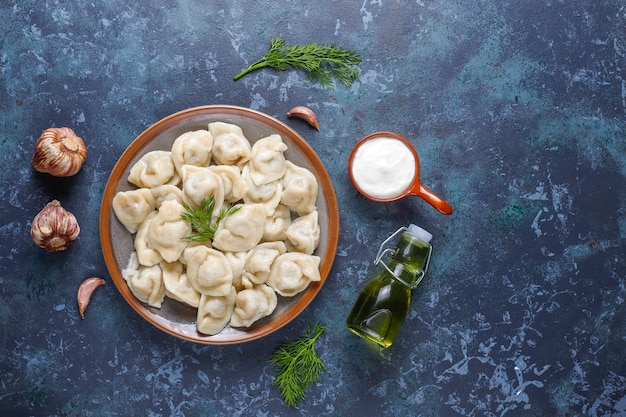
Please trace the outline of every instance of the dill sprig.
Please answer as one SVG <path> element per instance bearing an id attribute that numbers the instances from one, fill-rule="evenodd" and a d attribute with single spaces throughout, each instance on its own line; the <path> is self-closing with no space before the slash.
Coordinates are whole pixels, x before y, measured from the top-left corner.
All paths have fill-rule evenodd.
<path id="1" fill-rule="evenodd" d="M 292 68 L 305 71 L 309 79 L 319 82 L 323 87 L 331 87 L 333 76 L 346 86 L 350 86 L 354 81 L 359 79 L 359 73 L 356 66 L 361 63 L 361 57 L 355 52 L 334 45 L 321 45 L 314 42 L 301 45 L 287 45 L 283 38 L 273 38 L 271 42 L 270 48 L 266 55 L 253 63 L 246 69 L 233 78 L 237 80 L 248 73 L 261 68 L 270 67 L 280 71 Z"/>
<path id="2" fill-rule="evenodd" d="M 190 235 L 183 237 L 186 242 L 204 242 L 212 239 L 219 225 L 219 222 L 239 210 L 240 206 L 232 206 L 227 204 L 222 207 L 217 218 L 212 217 L 215 209 L 215 199 L 213 195 L 208 198 L 203 200 L 198 207 L 193 207 L 186 203 L 182 203 L 186 211 L 181 214 L 181 218 L 186 222 L 190 224 L 192 231 Z"/>
<path id="3" fill-rule="evenodd" d="M 272 385 L 278 387 L 285 404 L 289 407 L 296 407 L 299 400 L 305 398 L 305 394 L 304 390 L 312 383 L 316 382 L 321 371 L 327 368 L 321 359 L 317 354 L 314 347 L 316 341 L 319 337 L 327 328 L 317 322 L 313 328 L 308 328 L 304 336 L 293 342 L 281 344 L 278 348 L 272 355 L 269 362 L 276 367 L 275 375 L 275 379 Z"/>

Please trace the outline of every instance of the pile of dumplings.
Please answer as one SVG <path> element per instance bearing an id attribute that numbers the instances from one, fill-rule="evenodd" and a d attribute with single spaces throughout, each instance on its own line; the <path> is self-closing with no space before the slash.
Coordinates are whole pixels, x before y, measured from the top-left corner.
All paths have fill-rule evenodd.
<path id="1" fill-rule="evenodd" d="M 225 327 L 246 328 L 261 318 L 271 315 L 277 305 L 279 296 L 291 297 L 305 290 L 310 283 L 321 279 L 319 270 L 320 258 L 313 254 L 320 241 L 320 230 L 317 207 L 318 183 L 312 172 L 287 160 L 284 155 L 287 146 L 279 134 L 272 134 L 251 144 L 238 125 L 222 122 L 211 122 L 206 130 L 188 131 L 176 138 L 170 150 L 157 150 L 146 153 L 130 169 L 128 181 L 138 188 L 119 192 L 113 197 L 112 206 L 116 217 L 134 237 L 134 249 L 122 274 L 133 295 L 150 306 L 160 308 L 166 296 L 197 309 L 196 327 L 200 333 L 211 335 L 221 332 Z M 240 208 L 220 222 L 212 240 L 200 243 L 183 240 L 192 232 L 190 225 L 180 217 L 185 210 L 183 203 L 195 207 L 212 195 L 215 200 L 214 215 L 227 203 Z"/>

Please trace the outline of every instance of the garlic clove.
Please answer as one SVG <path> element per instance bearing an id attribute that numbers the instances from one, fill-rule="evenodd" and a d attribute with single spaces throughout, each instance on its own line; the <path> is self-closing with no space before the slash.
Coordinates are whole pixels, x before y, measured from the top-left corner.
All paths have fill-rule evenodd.
<path id="1" fill-rule="evenodd" d="M 43 131 L 36 144 L 34 153 L 32 159 L 32 164 L 35 169 L 40 172 L 48 173 L 54 176 L 65 177 L 75 175 L 81 168 L 87 156 L 87 149 L 84 142 L 80 137 L 76 135 L 72 129 L 65 127 L 59 128 L 49 128 Z"/>
<path id="2" fill-rule="evenodd" d="M 306 121 L 313 127 L 319 131 L 320 129 L 316 114 L 310 108 L 303 106 L 297 106 L 290 110 L 287 114 L 290 117 L 297 117 L 302 119 Z"/>
<path id="3" fill-rule="evenodd" d="M 32 240 L 40 247 L 50 252 L 54 252 L 67 249 L 72 242 L 76 239 L 80 232 L 80 228 L 76 218 L 72 213 L 64 209 L 56 199 L 49 203 L 37 214 L 33 220 L 30 233 Z"/>
<path id="4" fill-rule="evenodd" d="M 84 318 L 84 314 L 87 307 L 90 301 L 92 295 L 96 288 L 100 286 L 105 284 L 105 280 L 101 278 L 96 277 L 88 278 L 81 283 L 78 289 L 77 296 L 77 300 L 79 308 L 79 312 L 83 320 Z"/>

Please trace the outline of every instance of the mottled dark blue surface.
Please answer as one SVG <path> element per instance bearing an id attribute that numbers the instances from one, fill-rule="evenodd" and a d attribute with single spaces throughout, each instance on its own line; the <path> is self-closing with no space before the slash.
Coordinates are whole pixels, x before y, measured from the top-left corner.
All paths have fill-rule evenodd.
<path id="1" fill-rule="evenodd" d="M 0 7 L 0 137 L 2 163 L 0 201 L 0 415 L 5 416 L 471 416 L 626 416 L 626 3 L 622 0 L 559 0 L 499 1 L 492 0 L 236 1 L 164 0 L 149 2 L 4 0 Z M 137 135 L 160 118 L 183 109 L 206 104 L 231 104 L 261 110 L 291 125 L 313 146 L 326 166 L 336 188 L 341 215 L 340 242 L 334 266 L 319 296 L 295 321 L 264 339 L 234 346 L 197 345 L 174 338 L 147 324 L 129 307 L 108 277 L 99 245 L 98 216 L 103 188 L 118 156 Z M 345 330 L 344 319 L 361 286 L 367 281 L 378 245 L 398 227 L 415 222 L 434 234 L 430 272 L 414 293 L 411 311 L 395 345 L 385 351 L 372 347 Z M 409 137 L 419 152 L 423 182 L 454 205 L 455 214 L 445 217 L 415 197 L 387 205 L 366 201 L 351 186 L 346 170 L 348 154 L 358 138 L 378 130 L 392 130 Z M 298 72 L 257 71 L 234 83 L 231 77 L 264 54 L 274 36 L 282 36 L 290 43 L 335 43 L 362 54 L 361 80 L 350 87 L 322 88 Z M 268 357 L 281 342 L 292 340 L 318 320 L 329 327 L 316 346 L 327 367 L 297 410 L 285 408 L 275 387 Z M 51 126 L 71 126 L 86 140 L 90 155 L 80 174 L 60 180 L 34 171 L 29 160 L 40 131 Z M 34 245 L 29 236 L 31 219 L 53 197 L 76 214 L 83 232 L 68 252 L 49 254 Z M 79 318 L 75 297 L 77 286 L 87 276 L 103 276 L 109 282 L 95 293 L 84 321 Z M 319 133 L 285 113 L 297 104 L 314 108 L 322 125 Z"/>

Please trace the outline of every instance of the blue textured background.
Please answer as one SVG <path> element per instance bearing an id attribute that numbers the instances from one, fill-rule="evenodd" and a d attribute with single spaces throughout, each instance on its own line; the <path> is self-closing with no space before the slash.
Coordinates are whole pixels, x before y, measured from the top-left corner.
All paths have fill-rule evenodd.
<path id="1" fill-rule="evenodd" d="M 626 130 L 626 3 L 622 0 L 553 0 L 505 1 L 488 0 L 238 1 L 160 0 L 150 2 L 62 0 L 4 0 L 0 6 L 0 219 L 0 415 L 5 416 L 401 416 L 626 416 Z M 146 324 L 124 301 L 111 281 L 95 293 L 84 321 L 79 318 L 75 298 L 77 286 L 86 276 L 108 276 L 99 246 L 98 215 L 103 188 L 118 156 L 139 133 L 164 116 L 186 108 L 206 104 L 232 104 L 264 111 L 295 128 L 313 146 L 331 174 L 341 211 L 340 242 L 334 266 L 322 291 L 306 311 L 283 329 L 263 339 L 235 346 L 202 346 L 178 340 Z M 380 351 L 345 330 L 344 317 L 373 269 L 371 263 L 380 243 L 398 227 L 415 222 L 434 234 L 430 272 L 415 292 L 410 313 L 394 347 Z M 445 217 L 415 197 L 387 205 L 366 201 L 351 186 L 346 170 L 348 153 L 360 137 L 378 130 L 392 130 L 407 136 L 419 151 L 423 183 L 453 204 L 455 214 Z M 322 88 L 298 72 L 257 71 L 234 83 L 232 77 L 267 51 L 271 37 L 282 36 L 290 43 L 335 43 L 362 54 L 361 80 L 350 87 Z M 266 360 L 280 343 L 292 340 L 318 320 L 329 327 L 316 346 L 327 367 L 297 410 L 284 407 Z M 90 154 L 80 174 L 60 180 L 34 172 L 29 161 L 40 131 L 51 126 L 71 126 L 86 140 Z M 49 254 L 33 245 L 28 234 L 33 216 L 53 197 L 76 215 L 83 231 L 68 252 Z M 320 133 L 285 113 L 297 104 L 314 108 L 322 125 Z"/>

